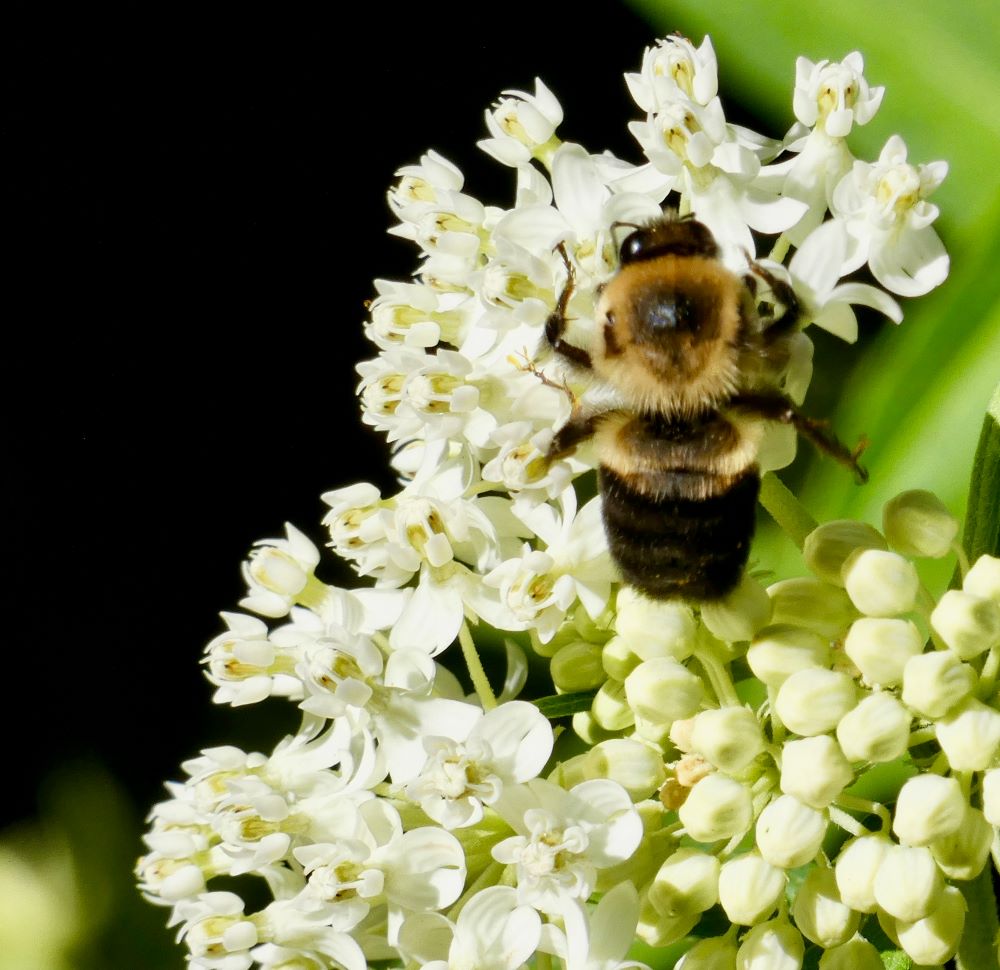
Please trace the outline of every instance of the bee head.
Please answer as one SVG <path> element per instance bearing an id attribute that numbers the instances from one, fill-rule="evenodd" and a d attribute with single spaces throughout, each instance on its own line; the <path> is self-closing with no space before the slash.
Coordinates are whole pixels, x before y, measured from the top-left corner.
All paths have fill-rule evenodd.
<path id="1" fill-rule="evenodd" d="M 713 235 L 706 225 L 690 217 L 678 217 L 673 213 L 665 213 L 662 217 L 649 225 L 637 228 L 625 237 L 620 248 L 619 257 L 621 266 L 669 255 L 678 256 L 701 256 L 712 259 L 717 258 L 719 254 L 718 246 Z"/>
<path id="2" fill-rule="evenodd" d="M 595 370 L 639 408 L 692 412 L 708 407 L 732 393 L 737 381 L 738 337 L 749 297 L 744 283 L 721 263 L 714 237 L 705 225 L 695 220 L 666 216 L 661 220 L 628 234 L 621 247 L 621 268 L 603 289 L 597 308 L 599 335 L 593 356 Z"/>

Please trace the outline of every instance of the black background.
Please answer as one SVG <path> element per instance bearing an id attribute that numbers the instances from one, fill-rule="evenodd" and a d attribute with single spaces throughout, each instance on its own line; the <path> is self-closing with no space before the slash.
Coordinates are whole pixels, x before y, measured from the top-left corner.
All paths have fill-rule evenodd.
<path id="1" fill-rule="evenodd" d="M 626 8 L 604 4 L 599 22 L 563 4 L 480 6 L 437 3 L 357 6 L 151 5 L 87 10 L 14 5 L 3 134 L 12 168 L 5 177 L 8 285 L 3 358 L 4 639 L 6 768 L 17 781 L 3 801 L 4 821 L 33 814 L 39 784 L 66 763 L 102 764 L 118 779 L 139 812 L 160 797 L 162 779 L 178 775 L 178 762 L 206 745 L 232 741 L 269 748 L 278 735 L 254 737 L 250 712 L 215 708 L 198 663 L 204 644 L 223 629 L 217 612 L 235 609 L 244 589 L 238 567 L 254 539 L 278 535 L 287 519 L 323 543 L 321 491 L 362 479 L 393 491 L 383 440 L 360 425 L 354 364 L 375 354 L 360 332 L 374 277 L 406 279 L 416 266 L 416 248 L 385 234 L 392 222 L 384 198 L 396 170 L 433 146 L 464 168 L 468 192 L 496 205 L 513 204 L 513 174 L 474 148 L 485 133 L 482 112 L 505 88 L 529 89 L 541 74 L 567 109 L 562 137 L 638 159 L 625 123 L 636 116 L 621 74 L 637 68 L 655 33 Z M 327 578 L 347 584 L 351 574 L 332 572 Z"/>

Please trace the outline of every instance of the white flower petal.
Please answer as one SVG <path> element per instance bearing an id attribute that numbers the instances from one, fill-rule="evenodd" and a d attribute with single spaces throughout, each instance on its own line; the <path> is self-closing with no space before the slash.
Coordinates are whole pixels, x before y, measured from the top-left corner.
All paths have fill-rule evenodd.
<path id="1" fill-rule="evenodd" d="M 869 264 L 876 279 L 889 290 L 900 295 L 912 297 L 923 295 L 944 281 L 949 272 L 949 257 L 940 239 L 932 228 L 928 228 L 914 232 L 902 232 L 895 247 L 884 246 L 869 256 Z"/>

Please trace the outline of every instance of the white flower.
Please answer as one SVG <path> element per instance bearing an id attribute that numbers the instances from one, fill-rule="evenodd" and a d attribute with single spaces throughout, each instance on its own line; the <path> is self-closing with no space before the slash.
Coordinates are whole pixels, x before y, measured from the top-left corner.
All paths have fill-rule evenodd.
<path id="1" fill-rule="evenodd" d="M 845 283 L 837 285 L 848 248 L 848 237 L 844 226 L 836 221 L 828 221 L 811 232 L 794 255 L 788 268 L 788 274 L 802 308 L 804 322 L 811 322 L 849 342 L 854 342 L 858 335 L 857 320 L 851 305 L 864 305 L 878 310 L 898 324 L 902 319 L 902 313 L 897 303 L 882 290 L 864 283 Z"/>
<path id="2" fill-rule="evenodd" d="M 455 294 L 443 294 L 422 283 L 405 283 L 376 278 L 375 286 L 379 295 L 369 306 L 371 321 L 366 327 L 365 334 L 384 350 L 401 345 L 413 348 L 431 348 L 442 342 L 458 345 L 469 324 L 469 300 L 467 296 Z"/>
<path id="3" fill-rule="evenodd" d="M 533 157 L 545 157 L 550 150 L 556 129 L 563 119 L 563 112 L 559 101 L 542 81 L 536 78 L 534 95 L 514 90 L 503 91 L 504 95 L 485 116 L 488 128 L 492 137 L 479 142 L 479 147 L 505 165 L 517 167 L 526 163 Z"/>
<path id="4" fill-rule="evenodd" d="M 427 758 L 418 774 L 406 786 L 407 797 L 419 803 L 424 813 L 447 829 L 460 828 L 478 823 L 483 818 L 483 806 L 495 804 L 507 785 L 525 782 L 537 776 L 547 761 L 552 749 L 553 737 L 549 722 L 534 705 L 519 701 L 510 701 L 487 713 L 470 725 L 467 733 L 458 737 L 423 737 Z"/>
<path id="5" fill-rule="evenodd" d="M 831 137 L 842 138 L 849 134 L 853 124 L 865 125 L 877 111 L 884 93 L 884 87 L 870 88 L 863 74 L 864 66 L 862 55 L 854 51 L 838 63 L 825 60 L 815 63 L 804 57 L 799 57 L 796 62 L 796 80 L 793 103 L 797 121 L 808 127 L 818 127 Z"/>
<path id="6" fill-rule="evenodd" d="M 240 605 L 259 614 L 270 617 L 284 617 L 295 603 L 317 608 L 325 598 L 326 588 L 313 574 L 320 557 L 319 551 L 306 535 L 289 523 L 285 523 L 287 538 L 264 539 L 257 542 L 249 560 L 243 564 L 243 574 L 249 588 L 249 595 L 240 601 Z"/>
<path id="7" fill-rule="evenodd" d="M 576 900 L 566 900 L 561 914 L 564 930 L 560 930 L 556 924 L 547 924 L 548 933 L 542 948 L 559 956 L 567 970 L 623 970 L 630 967 L 645 968 L 645 964 L 624 959 L 634 940 L 639 916 L 639 898 L 634 886 L 626 880 L 607 892 L 593 910 L 589 911 Z"/>
<path id="8" fill-rule="evenodd" d="M 835 217 L 844 221 L 851 238 L 851 249 L 843 266 L 843 272 L 850 272 L 867 262 L 876 280 L 892 292 L 909 297 L 923 295 L 944 281 L 949 270 L 949 259 L 940 240 L 931 224 L 938 215 L 938 208 L 925 200 L 947 175 L 947 164 L 941 161 L 915 167 L 907 162 L 907 148 L 900 137 L 892 136 L 883 149 L 876 164 L 855 162 L 851 172 L 842 179 L 833 193 L 832 210 Z"/>
<path id="9" fill-rule="evenodd" d="M 586 900 L 594 889 L 598 871 L 628 859 L 638 846 L 642 836 L 642 822 L 628 795 L 621 786 L 611 781 L 597 780 L 584 782 L 567 791 L 540 778 L 525 784 L 506 788 L 495 809 L 519 834 L 497 844 L 493 849 L 493 858 L 502 863 L 515 866 L 519 899 L 546 913 L 559 913 L 566 899 Z"/>
<path id="10" fill-rule="evenodd" d="M 267 626 L 257 618 L 239 614 L 222 612 L 222 617 L 229 629 L 206 645 L 206 656 L 203 660 L 208 678 L 218 688 L 213 698 L 216 703 L 228 703 L 235 707 L 258 702 L 270 696 L 284 696 L 296 699 L 301 696 L 301 684 L 293 674 L 298 657 L 296 652 L 283 649 L 269 639 Z"/>
<path id="11" fill-rule="evenodd" d="M 397 187 L 388 193 L 390 207 L 397 213 L 410 205 L 419 204 L 433 204 L 440 194 L 460 191 L 464 183 L 464 178 L 460 170 L 452 163 L 435 151 L 431 150 L 422 156 L 418 165 L 403 166 L 395 173 L 400 179 Z"/>
<path id="12" fill-rule="evenodd" d="M 850 171 L 854 158 L 844 141 L 854 123 L 863 125 L 873 117 L 882 99 L 884 88 L 870 89 L 863 75 L 863 61 L 859 53 L 854 52 L 838 63 L 823 61 L 815 63 L 801 56 L 796 63 L 796 84 L 793 100 L 797 122 L 786 135 L 783 146 L 794 156 L 762 170 L 760 184 L 804 203 L 808 208 L 804 215 L 787 233 L 788 239 L 798 247 L 822 222 L 837 184 Z"/>
<path id="13" fill-rule="evenodd" d="M 465 883 L 465 858 L 461 847 L 453 835 L 431 826 L 404 831 L 398 812 L 384 800 L 370 799 L 342 815 L 335 827 L 326 822 L 326 836 L 339 835 L 338 840 L 301 846 L 293 851 L 307 878 L 306 896 L 321 902 L 351 908 L 352 926 L 365 915 L 368 907 L 385 899 L 391 911 L 425 911 L 445 908 L 457 899 Z"/>
<path id="14" fill-rule="evenodd" d="M 244 903 L 240 897 L 231 892 L 212 892 L 203 894 L 191 901 L 182 901 L 175 909 L 173 921 L 183 923 L 178 936 L 185 940 L 190 951 L 190 966 L 204 970 L 246 970 L 254 963 L 248 951 L 258 942 L 257 926 L 243 916 Z"/>
<path id="15" fill-rule="evenodd" d="M 401 929 L 398 942 L 402 952 L 422 965 L 424 970 L 516 970 L 526 964 L 538 947 L 541 939 L 541 921 L 535 909 L 519 903 L 515 889 L 503 886 L 494 886 L 482 890 L 471 897 L 461 911 L 455 924 L 438 914 L 418 914 L 408 917 Z"/>
<path id="16" fill-rule="evenodd" d="M 647 48 L 644 54 L 640 73 L 624 75 L 631 94 L 642 111 L 653 112 L 680 94 L 703 106 L 716 97 L 718 89 L 717 60 L 710 38 L 706 36 L 698 49 L 685 37 L 671 36 L 658 41 L 654 47 Z"/>
<path id="17" fill-rule="evenodd" d="M 484 577 L 485 585 L 499 590 L 499 609 L 484 617 L 501 628 L 512 630 L 535 628 L 542 642 L 550 640 L 570 607 L 578 598 L 591 617 L 596 617 L 603 610 L 609 596 L 613 574 L 600 515 L 600 502 L 595 498 L 577 513 L 575 491 L 569 487 L 560 496 L 561 516 L 548 504 L 514 507 L 515 514 L 546 546 L 544 552 L 524 544 L 521 557 L 507 559 Z"/>

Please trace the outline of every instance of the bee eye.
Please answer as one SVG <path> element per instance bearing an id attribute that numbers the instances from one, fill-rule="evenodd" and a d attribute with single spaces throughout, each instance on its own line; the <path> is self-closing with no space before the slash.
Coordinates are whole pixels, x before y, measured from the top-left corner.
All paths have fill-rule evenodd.
<path id="1" fill-rule="evenodd" d="M 624 240 L 621 246 L 620 253 L 620 263 L 623 265 L 641 258 L 648 244 L 647 233 L 642 230 L 638 230 L 629 234 Z"/>

